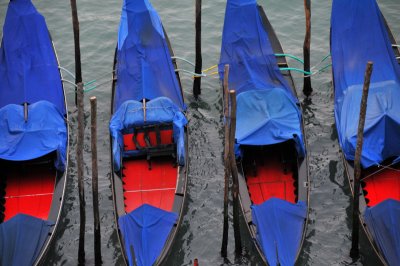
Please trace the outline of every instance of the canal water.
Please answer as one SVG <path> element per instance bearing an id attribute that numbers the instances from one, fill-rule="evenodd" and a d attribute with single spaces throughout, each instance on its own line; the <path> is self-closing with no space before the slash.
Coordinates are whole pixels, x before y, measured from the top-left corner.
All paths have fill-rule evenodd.
<path id="1" fill-rule="evenodd" d="M 192 265 L 194 258 L 199 258 L 200 265 L 261 265 L 260 260 L 248 235 L 243 234 L 244 244 L 243 256 L 235 256 L 232 225 L 230 220 L 228 256 L 225 260 L 219 256 L 222 236 L 223 178 L 224 174 L 223 165 L 222 95 L 219 81 L 215 76 L 202 79 L 202 93 L 197 102 L 192 95 L 192 79 L 189 75 L 181 74 L 185 100 L 188 107 L 189 131 L 189 173 L 188 196 L 184 219 L 169 260 L 169 265 Z M 361 234 L 361 258 L 355 262 L 349 257 L 351 230 L 351 200 L 349 186 L 345 177 L 339 149 L 333 114 L 333 93 L 330 68 L 326 72 L 311 77 L 314 91 L 308 100 L 302 94 L 302 77 L 294 72 L 298 94 L 304 110 L 305 127 L 309 150 L 311 181 L 310 217 L 305 241 L 298 265 L 380 265 L 365 237 Z M 78 5 L 81 34 L 81 45 L 83 77 L 86 82 L 106 76 L 95 84 L 107 83 L 86 94 L 84 164 L 87 221 L 85 246 L 87 265 L 94 265 L 93 224 L 91 186 L 90 128 L 89 97 L 96 96 L 98 100 L 98 126 L 99 181 L 102 246 L 103 265 L 122 265 L 121 248 L 118 241 L 112 202 L 108 124 L 110 117 L 111 85 L 111 73 L 122 0 L 79 0 Z M 69 177 L 61 224 L 47 260 L 48 265 L 77 265 L 79 225 L 79 205 L 76 169 L 76 131 L 77 127 L 73 88 L 66 83 L 66 87 L 71 133 L 70 140 L 71 148 Z M 194 61 L 195 56 L 194 29 L 194 0 L 152 0 L 153 5 L 159 13 L 176 55 Z M 260 0 L 286 52 L 301 57 L 305 28 L 303 1 L 287 0 L 283 1 Z M 61 66 L 74 72 L 74 53 L 70 1 L 34 0 L 36 7 L 45 17 L 57 50 Z M 218 63 L 226 1 L 222 0 L 203 0 L 203 64 L 205 68 Z M 312 1 L 312 24 L 311 63 L 316 66 L 329 52 L 329 33 L 331 0 Z M 400 4 L 399 0 L 378 0 L 380 7 L 397 40 L 400 41 L 400 20 L 398 15 Z M 3 24 L 8 1 L 0 0 L 0 20 Z M 190 65 L 178 61 L 179 68 L 193 70 Z M 291 67 L 303 67 L 296 62 L 288 60 Z M 73 81 L 74 77 L 64 74 L 64 78 Z"/>

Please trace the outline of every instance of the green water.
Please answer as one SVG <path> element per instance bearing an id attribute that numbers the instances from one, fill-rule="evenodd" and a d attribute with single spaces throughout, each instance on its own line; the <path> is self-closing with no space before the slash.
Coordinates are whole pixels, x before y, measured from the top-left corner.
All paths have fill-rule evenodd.
<path id="1" fill-rule="evenodd" d="M 169 262 L 170 265 L 191 265 L 194 258 L 199 258 L 200 265 L 258 265 L 260 261 L 247 235 L 243 236 L 245 244 L 244 255 L 235 258 L 233 242 L 229 243 L 227 259 L 222 259 L 219 254 L 222 234 L 223 180 L 223 137 L 221 115 L 222 108 L 220 84 L 216 77 L 202 79 L 202 95 L 196 102 L 191 94 L 192 86 L 192 77 L 182 74 L 185 101 L 189 107 L 188 112 L 190 136 L 189 151 L 190 162 L 189 167 L 188 201 L 183 222 Z M 302 82 L 300 74 L 294 74 L 304 112 L 310 159 L 311 187 L 310 218 L 306 237 L 299 264 L 304 265 L 378 265 L 377 260 L 365 238 L 361 237 L 361 258 L 352 264 L 352 260 L 348 256 L 351 244 L 351 207 L 350 192 L 340 157 L 333 115 L 333 95 L 330 70 L 312 78 L 314 92 L 311 98 L 306 100 L 301 94 Z M 91 0 L 78 0 L 81 35 L 81 44 L 83 77 L 86 82 L 94 79 L 103 74 L 111 73 L 122 1 Z M 122 263 L 114 218 L 110 178 L 110 159 L 108 125 L 110 117 L 111 82 L 86 94 L 86 106 L 85 121 L 89 124 L 89 96 L 98 96 L 98 133 L 100 209 L 101 219 L 103 265 L 117 265 Z M 79 207 L 75 161 L 76 138 L 76 109 L 74 105 L 74 94 L 71 86 L 66 85 L 72 134 L 71 139 L 71 161 L 67 195 L 60 228 L 57 233 L 56 243 L 51 247 L 48 265 L 76 265 L 78 251 Z M 194 61 L 194 0 L 152 0 L 153 5 L 158 11 L 169 36 L 176 55 Z M 303 1 L 285 0 L 258 1 L 264 8 L 286 52 L 301 57 L 305 26 Z M 57 50 L 61 65 L 74 73 L 74 49 L 70 6 L 68 0 L 37 0 L 33 3 L 45 17 Z M 208 67 L 218 63 L 221 40 L 221 34 L 226 2 L 221 0 L 203 0 L 203 66 Z M 311 63 L 315 66 L 329 51 L 329 30 L 331 1 L 321 0 L 312 2 L 312 26 Z M 87 211 L 86 240 L 86 259 L 88 265 L 94 265 L 92 204 L 91 191 L 90 130 L 87 123 L 86 128 L 84 153 L 85 165 L 85 184 Z M 397 40 L 400 40 L 400 20 L 398 15 L 400 4 L 399 0 L 380 0 L 379 4 Z M 0 21 L 4 20 L 8 1 L 0 0 Z M 288 64 L 292 67 L 302 67 L 292 59 Z M 187 64 L 178 62 L 180 68 L 192 70 Z M 233 241 L 233 233 L 231 229 L 229 237 Z M 66 79 L 73 80 L 71 76 L 65 75 Z"/>

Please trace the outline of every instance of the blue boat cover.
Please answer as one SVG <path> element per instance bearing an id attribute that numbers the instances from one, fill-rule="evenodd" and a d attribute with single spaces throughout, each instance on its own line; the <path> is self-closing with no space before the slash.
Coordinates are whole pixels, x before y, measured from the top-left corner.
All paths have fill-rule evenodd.
<path id="1" fill-rule="evenodd" d="M 306 203 L 300 200 L 297 204 L 293 204 L 284 200 L 276 198 L 271 198 L 259 205 L 251 205 L 253 222 L 256 226 L 257 230 L 257 239 L 266 258 L 269 265 L 275 265 L 290 266 L 295 264 L 296 259 L 301 242 L 307 210 Z"/>
<path id="2" fill-rule="evenodd" d="M 245 91 L 237 96 L 237 111 L 237 122 L 238 126 L 236 132 L 236 142 L 240 145 L 266 145 L 283 142 L 290 139 L 294 139 L 297 145 L 299 155 L 304 156 L 305 154 L 304 146 L 301 138 L 302 134 L 299 122 L 301 118 L 296 105 L 280 87 L 268 90 L 257 90 Z"/>
<path id="3" fill-rule="evenodd" d="M 117 84 L 114 102 L 114 112 L 126 101 L 131 100 L 141 101 L 143 99 L 151 100 L 162 96 L 170 98 L 179 108 L 184 109 L 184 104 L 180 86 L 177 79 L 161 21 L 157 13 L 148 0 L 124 0 L 123 4 L 118 38 L 116 75 L 117 73 Z"/>
<path id="4" fill-rule="evenodd" d="M 67 129 L 64 117 L 56 107 L 55 105 L 47 101 L 40 101 L 28 106 L 28 119 L 25 123 L 24 114 L 24 108 L 22 105 L 10 104 L 0 109 L 0 159 L 15 161 L 31 160 L 45 155 L 53 151 L 57 151 L 57 158 L 54 164 L 59 171 L 64 171 L 66 162 L 67 146 Z"/>
<path id="5" fill-rule="evenodd" d="M 387 158 L 400 156 L 400 106 L 398 102 L 400 98 L 400 69 L 395 57 L 383 17 L 375 0 L 334 0 L 332 9 L 331 26 L 331 50 L 335 91 L 335 116 L 339 139 L 342 149 L 347 160 L 354 160 L 362 89 L 366 64 L 371 60 L 374 64 L 369 95 L 367 105 L 367 111 L 364 132 L 364 139 L 361 163 L 366 168 L 380 163 Z"/>
<path id="6" fill-rule="evenodd" d="M 175 213 L 165 211 L 147 204 L 144 204 L 130 213 L 120 217 L 119 220 L 119 227 L 125 243 L 125 253 L 127 254 L 129 265 L 148 266 L 152 266 L 161 253 L 168 237 L 179 216 Z"/>
<path id="7" fill-rule="evenodd" d="M 396 200 L 392 199 L 388 199 L 371 208 L 367 208 L 364 214 L 365 221 L 369 230 L 372 234 L 374 239 L 384 256 L 389 265 L 397 265 L 400 261 L 400 229 L 400 202 Z"/>
<path id="8" fill-rule="evenodd" d="M 0 265 L 14 266 L 33 265 L 40 253 L 53 223 L 49 221 L 45 221 L 34 217 L 23 214 L 18 214 L 6 222 L 0 224 Z"/>
<path id="9" fill-rule="evenodd" d="M 62 85 L 58 64 L 48 30 L 44 18 L 35 8 L 30 0 L 14 0 L 9 2 L 8 9 L 3 30 L 3 37 L 0 54 L 0 108 L 10 104 L 21 104 L 25 103 L 32 104 L 38 101 L 45 100 L 54 104 L 59 111 L 64 115 L 66 110 Z"/>
<path id="10" fill-rule="evenodd" d="M 113 145 L 114 171 L 118 171 L 120 169 L 122 156 L 133 156 L 142 155 L 140 151 L 134 151 L 124 152 L 123 135 L 133 133 L 135 127 L 146 125 L 150 125 L 173 122 L 173 131 L 174 141 L 177 146 L 177 156 L 178 164 L 182 166 L 185 164 L 185 135 L 184 128 L 187 123 L 187 120 L 185 116 L 180 110 L 169 98 L 163 97 L 159 97 L 146 103 L 146 120 L 144 123 L 144 118 L 143 103 L 133 100 L 125 101 L 114 114 L 110 122 L 110 131 Z"/>
<path id="11" fill-rule="evenodd" d="M 256 0 L 228 0 L 226 10 L 222 41 L 221 56 L 219 66 L 219 74 L 222 82 L 224 73 L 224 64 L 230 64 L 229 88 L 236 90 L 238 103 L 237 114 L 238 119 L 236 133 L 237 144 L 254 145 L 265 145 L 283 142 L 294 138 L 300 156 L 304 156 L 304 146 L 301 128 L 301 112 L 297 105 L 298 101 L 280 71 L 266 30 L 262 21 Z M 284 118 L 285 114 L 289 114 L 289 118 Z"/>

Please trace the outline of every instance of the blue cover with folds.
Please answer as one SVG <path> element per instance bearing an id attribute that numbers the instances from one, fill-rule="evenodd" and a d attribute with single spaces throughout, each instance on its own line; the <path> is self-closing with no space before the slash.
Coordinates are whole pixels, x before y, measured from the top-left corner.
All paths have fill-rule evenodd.
<path id="1" fill-rule="evenodd" d="M 172 122 L 173 124 L 173 131 L 174 141 L 177 146 L 177 156 L 178 164 L 182 166 L 185 164 L 185 135 L 184 128 L 187 123 L 187 120 L 185 116 L 180 110 L 169 98 L 164 97 L 160 97 L 146 103 L 146 120 L 144 123 L 144 114 L 142 102 L 132 100 L 124 102 L 114 114 L 110 122 L 110 131 L 112 139 L 114 164 L 114 171 L 118 171 L 121 166 L 121 156 L 131 156 L 135 154 L 123 153 L 123 135 L 126 134 L 133 133 L 134 127 L 145 125 L 151 125 Z"/>
<path id="2" fill-rule="evenodd" d="M 286 141 L 293 138 L 296 143 L 296 147 L 300 156 L 304 156 L 305 153 L 300 126 L 300 120 L 301 118 L 296 105 L 280 87 L 268 90 L 257 90 L 245 91 L 237 96 L 237 125 L 242 125 L 237 127 L 236 134 L 236 143 L 240 145 L 267 145 Z"/>
<path id="3" fill-rule="evenodd" d="M 331 50 L 335 91 L 335 116 L 339 139 L 342 149 L 347 160 L 354 160 L 359 113 L 365 71 L 367 62 L 371 60 L 374 64 L 367 106 L 367 111 L 364 132 L 364 141 L 361 162 L 363 167 L 367 167 L 381 163 L 385 159 L 400 156 L 400 107 L 399 103 L 400 95 L 400 69 L 394 54 L 382 14 L 375 0 L 333 0 L 331 26 Z"/>
<path id="4" fill-rule="evenodd" d="M 122 10 L 118 36 L 116 75 L 117 75 L 117 80 L 116 92 L 114 102 L 114 112 L 126 101 L 131 100 L 141 101 L 143 99 L 151 100 L 162 96 L 170 98 L 179 108 L 184 109 L 184 104 L 180 86 L 177 79 L 161 21 L 157 13 L 148 0 L 124 0 Z"/>
<path id="5" fill-rule="evenodd" d="M 25 214 L 18 214 L 6 222 L 0 224 L 0 265 L 14 266 L 33 265 L 40 253 L 53 223 L 49 221 L 45 221 Z"/>
<path id="6" fill-rule="evenodd" d="M 257 230 L 257 240 L 267 260 L 269 265 L 280 265 L 285 266 L 294 265 L 302 239 L 304 224 L 307 213 L 307 208 L 305 202 L 300 201 L 296 204 L 293 204 L 281 199 L 275 198 L 271 198 L 260 205 L 251 205 L 253 222 L 256 226 Z"/>
<path id="7" fill-rule="evenodd" d="M 67 142 L 67 129 L 64 117 L 56 107 L 56 106 L 47 101 L 40 101 L 28 106 L 28 119 L 25 123 L 24 114 L 24 108 L 22 105 L 10 104 L 0 109 L 0 159 L 15 161 L 31 160 L 45 155 L 56 150 L 57 156 L 55 163 L 56 168 L 61 171 L 65 170 Z"/>
<path id="8" fill-rule="evenodd" d="M 392 199 L 388 199 L 371 208 L 367 208 L 364 214 L 365 221 L 369 230 L 372 234 L 375 241 L 379 247 L 389 265 L 397 265 L 400 261 L 400 202 L 396 200 Z"/>
<path id="9" fill-rule="evenodd" d="M 292 139 L 296 141 L 300 157 L 304 155 L 304 146 L 301 128 L 301 112 L 297 105 L 298 101 L 280 71 L 266 30 L 262 21 L 256 0 L 228 0 L 226 10 L 222 41 L 221 56 L 219 66 L 220 79 L 223 80 L 225 63 L 230 65 L 229 82 L 229 88 L 236 90 L 238 103 L 237 110 L 238 119 L 236 133 L 237 143 L 248 145 L 265 145 L 277 143 Z M 290 114 L 290 118 L 285 119 L 283 114 Z"/>
<path id="10" fill-rule="evenodd" d="M 179 216 L 175 213 L 165 211 L 147 204 L 144 204 L 130 213 L 120 217 L 119 220 L 119 227 L 124 240 L 125 248 L 125 253 L 127 254 L 129 265 L 150 266 L 154 264 L 154 263 L 161 253 L 168 237 Z"/>
<path id="11" fill-rule="evenodd" d="M 45 100 L 54 104 L 63 115 L 66 114 L 63 90 L 58 65 L 53 47 L 45 21 L 42 15 L 38 13 L 30 0 L 14 0 L 9 2 L 8 9 L 3 30 L 3 38 L 0 50 L 0 108 L 10 104 L 19 104 L 27 103 L 32 104 L 38 101 Z"/>

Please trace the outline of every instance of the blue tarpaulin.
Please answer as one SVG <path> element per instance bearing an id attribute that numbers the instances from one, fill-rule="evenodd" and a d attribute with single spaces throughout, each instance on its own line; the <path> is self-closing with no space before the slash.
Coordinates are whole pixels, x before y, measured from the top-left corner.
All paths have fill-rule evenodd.
<path id="1" fill-rule="evenodd" d="M 304 147 L 301 129 L 301 112 L 297 105 L 298 101 L 279 69 L 266 29 L 264 28 L 256 0 L 228 0 L 226 10 L 222 41 L 221 56 L 219 66 L 220 79 L 223 80 L 225 63 L 230 65 L 229 88 L 236 90 L 238 103 L 237 112 L 238 119 L 236 133 L 237 143 L 249 145 L 263 145 L 279 143 L 287 140 L 295 139 L 300 156 L 304 156 Z M 291 116 L 285 119 L 285 114 Z"/>
<path id="2" fill-rule="evenodd" d="M 307 208 L 305 202 L 299 201 L 296 205 L 277 198 L 272 198 L 259 205 L 252 205 L 252 214 L 253 222 L 256 226 L 257 230 L 257 239 L 266 258 L 269 265 L 275 265 L 290 266 L 295 264 L 296 259 L 301 242 L 305 220 L 307 213 Z"/>
<path id="3" fill-rule="evenodd" d="M 119 29 L 117 53 L 117 84 L 114 105 L 114 112 L 126 101 L 131 100 L 141 101 L 143 99 L 151 100 L 162 96 L 170 98 L 181 110 L 185 109 L 181 90 L 175 72 L 161 21 L 157 13 L 148 0 L 124 0 L 123 4 L 120 24 Z"/>
<path id="4" fill-rule="evenodd" d="M 372 234 L 375 241 L 384 255 L 385 258 L 389 265 L 397 265 L 400 261 L 400 229 L 400 202 L 392 199 L 388 199 L 371 208 L 367 208 L 364 214 L 366 224 L 369 230 Z"/>
<path id="5" fill-rule="evenodd" d="M 176 213 L 168 212 L 150 205 L 144 204 L 130 213 L 119 218 L 119 225 L 125 244 L 125 251 L 128 257 L 129 265 L 148 266 L 152 266 L 159 256 L 172 229 L 177 220 L 178 216 Z"/>
<path id="6" fill-rule="evenodd" d="M 237 112 L 237 125 L 242 125 L 237 127 L 236 134 L 236 143 L 240 145 L 268 145 L 283 142 L 290 139 L 296 140 L 299 155 L 305 156 L 304 146 L 301 138 L 302 134 L 299 122 L 301 118 L 297 110 L 297 106 L 292 102 L 282 88 L 276 88 L 268 90 L 254 90 L 243 92 L 237 96 L 237 110 L 241 110 Z"/>
<path id="7" fill-rule="evenodd" d="M 46 221 L 30 216 L 22 214 L 18 214 L 6 222 L 0 224 L 0 265 L 14 266 L 33 265 L 39 255 L 47 237 L 53 222 Z"/>
<path id="8" fill-rule="evenodd" d="M 53 151 L 57 151 L 57 158 L 55 165 L 60 171 L 64 171 L 66 160 L 67 130 L 65 120 L 63 116 L 53 104 L 47 101 L 40 101 L 28 106 L 28 121 L 24 120 L 24 107 L 20 105 L 10 104 L 0 109 L 0 159 L 15 161 L 31 160 L 45 155 Z"/>
<path id="9" fill-rule="evenodd" d="M 32 104 L 38 101 L 45 100 L 54 104 L 63 115 L 66 113 L 63 90 L 57 61 L 45 20 L 42 15 L 38 13 L 30 0 L 14 0 L 9 2 L 8 9 L 3 30 L 3 38 L 0 50 L 0 108 L 10 104 L 21 104 L 25 103 Z"/>
<path id="10" fill-rule="evenodd" d="M 365 71 L 367 62 L 371 60 L 374 64 L 367 106 L 367 111 L 364 132 L 364 141 L 361 162 L 363 167 L 367 167 L 381 163 L 385 159 L 400 156 L 400 142 L 398 136 L 400 136 L 400 106 L 397 101 L 400 97 L 400 69 L 394 54 L 382 14 L 375 0 L 333 0 L 331 26 L 331 50 L 335 91 L 335 116 L 339 139 L 342 149 L 347 160 L 354 160 L 360 105 Z"/>
<path id="11" fill-rule="evenodd" d="M 163 97 L 159 97 L 146 103 L 146 119 L 144 119 L 143 103 L 132 100 L 124 102 L 114 114 L 110 122 L 110 131 L 113 142 L 114 171 L 118 171 L 121 166 L 121 156 L 124 156 L 123 151 L 123 134 L 133 133 L 134 127 L 146 125 L 151 125 L 172 122 L 173 124 L 173 131 L 174 141 L 177 145 L 177 154 L 178 164 L 183 166 L 185 162 L 185 137 L 184 128 L 187 123 L 187 120 L 185 116 L 180 110 L 169 98 Z M 128 156 L 132 156 L 134 154 L 125 154 Z"/>

